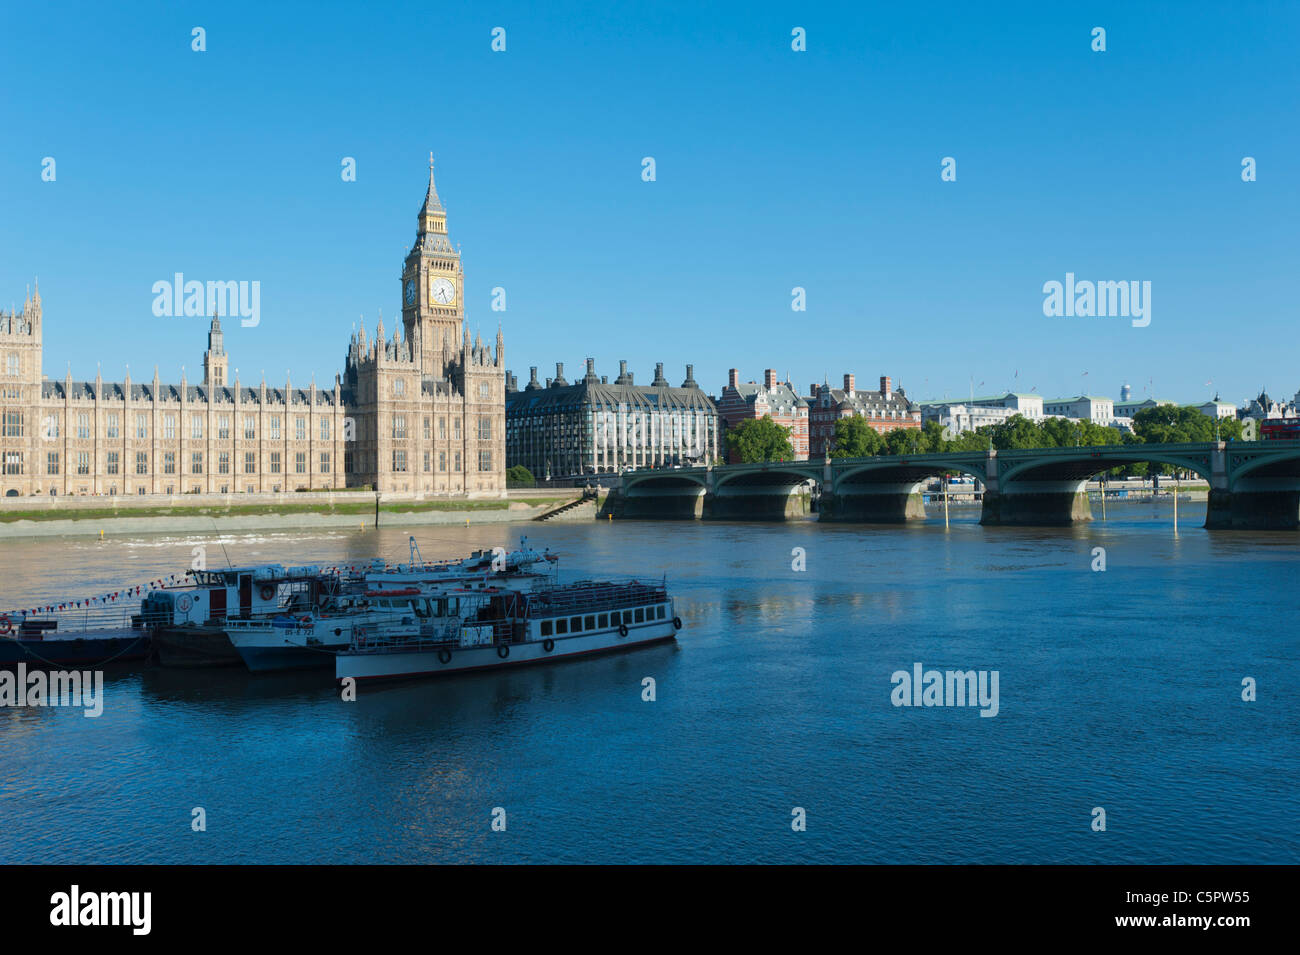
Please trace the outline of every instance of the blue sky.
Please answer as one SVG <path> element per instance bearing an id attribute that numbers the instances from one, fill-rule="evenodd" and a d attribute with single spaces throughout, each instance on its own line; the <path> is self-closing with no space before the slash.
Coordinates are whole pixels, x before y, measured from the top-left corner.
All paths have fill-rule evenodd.
<path id="1" fill-rule="evenodd" d="M 359 315 L 371 331 L 381 309 L 390 332 L 400 313 L 400 267 L 423 195 L 431 149 L 453 240 L 463 245 L 469 325 L 490 340 L 502 322 L 510 369 L 573 372 L 588 355 L 608 374 L 626 357 L 642 382 L 662 360 L 675 383 L 693 361 L 698 381 L 716 393 L 733 365 L 749 380 L 771 366 L 797 383 L 890 375 L 917 398 L 1006 390 L 1117 395 L 1121 382 L 1162 398 L 1243 400 L 1262 386 L 1287 397 L 1297 390 L 1297 191 L 1300 4 L 1090 3 L 1087 4 L 485 4 L 128 4 L 6 4 L 1 15 L 0 302 L 6 310 L 38 275 L 45 307 L 45 374 L 121 379 L 128 362 L 134 377 L 198 378 L 206 320 L 153 317 L 151 284 L 181 271 L 187 278 L 261 281 L 261 325 L 227 323 L 226 348 L 243 381 L 332 381 Z M 1151 281 L 1152 323 L 1142 329 L 1121 318 L 1045 318 L 1042 285 L 1070 271 L 1082 279 Z M 957 159 L 957 182 L 940 182 L 942 157 Z M 1241 182 L 1242 157 L 1257 159 L 1258 182 Z M 207 30 L 207 52 L 191 52 L 191 27 Z M 341 181 L 342 157 L 357 158 L 357 182 Z M 807 312 L 790 310 L 792 287 L 807 289 Z M 1107 52 L 1091 51 L 1092 27 L 1106 28 Z M 506 28 L 506 53 L 489 49 L 494 26 Z M 507 289 L 507 311 L 489 309 L 494 286 Z M 793 27 L 807 29 L 807 52 L 791 51 Z M 657 181 L 641 181 L 643 156 L 656 158 Z M 56 158 L 57 181 L 41 181 L 43 157 Z"/>

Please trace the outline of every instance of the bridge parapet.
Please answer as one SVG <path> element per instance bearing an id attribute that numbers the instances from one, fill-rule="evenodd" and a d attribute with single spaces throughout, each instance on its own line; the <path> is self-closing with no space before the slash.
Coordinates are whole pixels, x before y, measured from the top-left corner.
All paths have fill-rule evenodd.
<path id="1" fill-rule="evenodd" d="M 802 487 L 810 481 L 820 485 L 823 520 L 896 521 L 924 518 L 920 487 L 930 478 L 951 470 L 972 475 L 984 485 L 982 522 L 988 524 L 1067 524 L 1091 519 L 1085 486 L 1091 477 L 1115 467 L 1139 462 L 1166 464 L 1202 475 L 1211 485 L 1206 527 L 1300 527 L 1300 442 L 1287 441 L 1169 444 L 1137 444 L 960 452 L 645 470 L 624 473 L 618 495 L 609 495 L 614 505 L 636 502 L 628 511 L 636 516 L 721 517 L 736 520 L 768 520 L 788 518 L 804 513 Z"/>

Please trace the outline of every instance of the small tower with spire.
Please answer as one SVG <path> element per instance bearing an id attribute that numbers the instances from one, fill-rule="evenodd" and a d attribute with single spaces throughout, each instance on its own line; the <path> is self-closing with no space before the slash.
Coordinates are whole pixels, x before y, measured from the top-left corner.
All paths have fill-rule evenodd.
<path id="1" fill-rule="evenodd" d="M 208 345 L 203 357 L 204 383 L 207 388 L 225 387 L 227 383 L 228 358 L 224 350 L 222 328 L 217 314 L 214 310 L 208 334 Z"/>

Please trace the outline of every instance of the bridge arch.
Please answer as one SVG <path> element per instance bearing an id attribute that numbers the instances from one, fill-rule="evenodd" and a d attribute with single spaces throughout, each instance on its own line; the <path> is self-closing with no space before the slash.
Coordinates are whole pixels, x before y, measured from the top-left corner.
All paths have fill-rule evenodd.
<path id="1" fill-rule="evenodd" d="M 1140 463 L 1166 464 L 1196 473 L 1207 481 L 1211 481 L 1213 468 L 1211 454 L 1207 451 L 1202 454 L 1161 450 L 1161 445 L 1124 445 L 1124 453 L 1115 453 L 1109 446 L 1104 447 L 1070 449 L 1071 454 L 1044 454 L 1039 457 L 1011 462 L 999 470 L 998 481 L 1005 491 L 1005 485 L 1015 481 L 1074 481 L 1085 482 L 1097 475 L 1115 468 Z"/>
<path id="2" fill-rule="evenodd" d="M 914 483 L 938 476 L 950 471 L 957 471 L 971 476 L 982 482 L 987 482 L 987 470 L 983 461 L 960 459 L 948 461 L 918 461 L 914 459 L 882 457 L 865 461 L 857 461 L 834 473 L 834 482 L 837 489 L 842 485 L 872 483 L 858 478 L 863 475 L 876 475 L 881 480 L 893 483 L 908 481 Z"/>
<path id="3" fill-rule="evenodd" d="M 706 488 L 708 484 L 707 471 L 687 471 L 683 469 L 658 472 L 633 472 L 623 475 L 622 490 L 627 493 L 639 488 L 645 490 L 666 490 L 696 488 Z"/>
<path id="4" fill-rule="evenodd" d="M 1238 479 L 1247 477 L 1274 476 L 1292 477 L 1300 475 L 1300 446 L 1292 448 L 1266 448 L 1262 454 L 1254 450 L 1229 450 L 1229 477 L 1230 485 L 1235 483 Z M 1259 472 L 1277 470 L 1280 464 L 1283 475 L 1260 475 Z"/>
<path id="5" fill-rule="evenodd" d="M 820 467 L 801 467 L 796 464 L 774 463 L 742 470 L 715 470 L 714 475 L 714 490 L 720 490 L 726 486 L 739 487 L 775 487 L 785 485 L 791 486 L 801 484 L 809 480 L 820 481 L 823 472 Z"/>

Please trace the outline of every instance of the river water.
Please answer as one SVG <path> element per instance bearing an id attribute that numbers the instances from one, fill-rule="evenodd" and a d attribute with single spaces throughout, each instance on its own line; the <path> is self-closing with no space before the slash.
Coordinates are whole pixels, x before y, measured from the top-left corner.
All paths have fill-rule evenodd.
<path id="1" fill-rule="evenodd" d="M 343 702 L 328 672 L 254 676 L 240 670 L 178 671 L 124 664 L 106 670 L 104 714 L 93 720 L 70 708 L 0 708 L 0 862 L 154 863 L 431 862 L 817 862 L 1236 863 L 1300 861 L 1297 680 L 1300 658 L 1292 605 L 1300 578 L 1300 542 L 1294 534 L 1203 531 L 1203 505 L 1182 504 L 1177 537 L 1167 507 L 1148 502 L 1109 506 L 1108 520 L 1073 529 L 982 529 L 972 508 L 955 508 L 949 530 L 940 519 L 905 527 L 612 522 L 412 529 L 426 559 L 518 541 L 559 551 L 564 578 L 614 573 L 667 578 L 684 626 L 675 644 L 564 664 L 360 689 L 356 702 Z M 0 606 L 24 606 L 141 583 L 189 567 L 194 546 L 206 546 L 208 565 L 406 557 L 407 528 L 362 531 L 23 540 L 0 544 Z M 891 674 L 923 669 L 998 671 L 997 716 L 971 706 L 893 706 Z M 1256 680 L 1258 700 L 1242 701 L 1244 678 Z M 192 831 L 194 808 L 203 808 L 207 831 Z M 643 701 L 643 678 L 655 679 L 655 701 Z M 1094 831 L 1094 808 L 1105 810 L 1106 831 Z"/>

